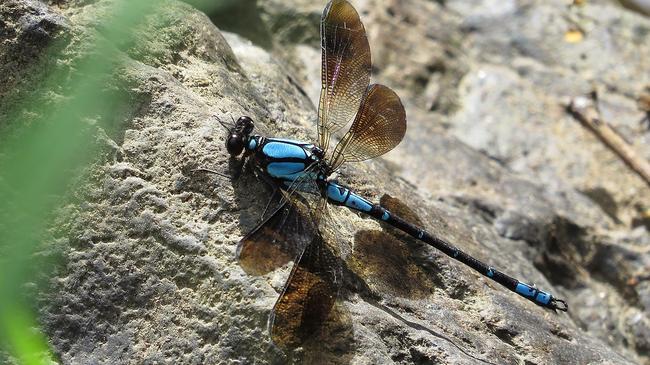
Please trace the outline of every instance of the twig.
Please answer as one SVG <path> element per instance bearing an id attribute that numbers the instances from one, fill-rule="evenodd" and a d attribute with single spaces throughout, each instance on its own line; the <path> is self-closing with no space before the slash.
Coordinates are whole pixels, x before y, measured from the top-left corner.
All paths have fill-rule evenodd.
<path id="1" fill-rule="evenodd" d="M 612 150 L 633 170 L 650 186 L 650 164 L 635 152 L 632 148 L 614 128 L 600 118 L 599 114 L 589 98 L 582 97 L 572 99 L 566 109 L 585 126 L 598 136 L 600 140 L 608 146 Z"/>

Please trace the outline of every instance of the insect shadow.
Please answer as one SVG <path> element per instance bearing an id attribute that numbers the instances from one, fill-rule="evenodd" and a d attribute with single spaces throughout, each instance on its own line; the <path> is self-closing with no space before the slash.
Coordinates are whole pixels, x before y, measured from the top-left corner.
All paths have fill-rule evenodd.
<path id="1" fill-rule="evenodd" d="M 383 299 L 390 296 L 421 300 L 433 294 L 433 287 L 444 287 L 444 281 L 434 268 L 427 269 L 428 261 L 419 256 L 424 247 L 412 238 L 388 225 L 382 224 L 380 229 L 357 231 L 352 251 L 344 261 L 327 241 L 317 245 L 319 261 L 334 263 L 341 268 L 343 286 L 331 305 L 296 301 L 283 309 L 301 314 L 284 326 L 290 338 L 274 337 L 281 350 L 302 349 L 298 351 L 285 351 L 289 363 L 330 363 L 343 364 L 350 363 L 357 347 L 353 330 L 351 314 L 343 302 L 356 294 L 364 301 L 410 327 L 430 334 L 452 344 L 466 355 L 484 363 L 489 363 L 470 354 L 458 346 L 450 339 L 421 324 L 413 323 L 382 303 Z M 229 209 L 239 215 L 238 224 L 242 232 L 249 232 L 259 224 L 264 211 L 272 210 L 280 197 L 270 185 L 259 179 L 249 167 L 231 159 L 227 168 L 235 178 L 228 178 L 235 196 L 234 206 Z M 256 242 L 257 247 L 248 255 L 239 259 L 239 264 L 246 273 L 253 276 L 264 276 L 295 261 L 301 247 L 280 242 Z M 214 186 L 223 187 L 224 176 L 203 175 L 191 169 L 196 176 L 185 184 L 184 190 L 189 190 L 208 196 L 221 196 Z M 423 225 L 422 220 L 405 204 L 398 199 L 385 195 L 380 200 L 381 204 L 416 223 Z M 268 235 L 273 235 L 275 229 L 291 229 L 292 223 L 308 221 L 299 210 L 293 210 L 283 217 L 283 224 L 266 224 L 261 227 L 269 230 Z M 312 290 L 323 290 L 321 285 L 304 285 Z M 292 305 L 305 306 L 302 311 Z"/>
<path id="2" fill-rule="evenodd" d="M 443 279 L 438 277 L 437 270 L 424 270 L 419 255 L 422 251 L 423 246 L 414 239 L 400 231 L 388 225 L 382 225 L 380 230 L 362 230 L 357 232 L 354 237 L 354 248 L 351 255 L 347 260 L 351 269 L 361 278 L 370 289 L 380 294 L 413 299 L 423 299 L 432 294 L 433 288 L 443 285 Z M 380 204 L 391 211 L 423 227 L 423 221 L 405 204 L 398 199 L 386 194 L 380 198 Z"/>

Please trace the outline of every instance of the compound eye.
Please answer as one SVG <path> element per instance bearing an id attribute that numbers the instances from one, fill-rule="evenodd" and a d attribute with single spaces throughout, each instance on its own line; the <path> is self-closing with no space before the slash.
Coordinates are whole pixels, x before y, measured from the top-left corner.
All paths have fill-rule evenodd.
<path id="1" fill-rule="evenodd" d="M 248 124 L 252 124 L 253 122 L 251 118 L 247 116 L 242 116 L 238 118 L 237 123 L 240 124 L 244 125 Z"/>
<path id="2" fill-rule="evenodd" d="M 243 140 L 242 139 L 239 135 L 235 134 L 231 134 L 228 138 L 226 142 L 226 146 L 228 153 L 232 156 L 237 156 L 241 154 L 243 150 L 244 146 Z"/>
<path id="3" fill-rule="evenodd" d="M 241 116 L 237 121 L 236 125 L 241 126 L 242 132 L 246 135 L 250 134 L 253 130 L 254 129 L 254 125 L 253 121 L 250 117 L 246 116 Z"/>

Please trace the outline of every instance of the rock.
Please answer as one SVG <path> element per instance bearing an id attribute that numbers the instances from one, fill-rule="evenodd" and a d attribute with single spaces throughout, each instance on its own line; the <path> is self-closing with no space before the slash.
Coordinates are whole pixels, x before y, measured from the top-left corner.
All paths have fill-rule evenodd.
<path id="1" fill-rule="evenodd" d="M 0 7 L 0 86 L 0 102 L 7 104 L 20 104 L 25 93 L 21 91 L 36 83 L 45 76 L 56 60 L 45 57 L 47 50 L 60 51 L 61 44 L 65 43 L 66 33 L 62 31 L 70 27 L 65 18 L 39 1 L 16 1 L 10 0 L 3 3 Z M 6 115 L 0 113 L 0 118 L 6 121 Z M 2 108 L 3 113 L 7 110 Z"/>
<path id="2" fill-rule="evenodd" d="M 237 180 L 192 171 L 202 166 L 228 174 L 237 168 L 227 157 L 220 120 L 249 114 L 262 134 L 315 141 L 320 59 L 317 24 L 323 4 L 308 2 L 241 2 L 236 11 L 257 22 L 247 29 L 217 10 L 207 16 L 183 2 L 167 0 L 158 12 L 149 16 L 133 41 L 114 45 L 121 58 L 105 92 L 123 94 L 128 101 L 97 140 L 106 145 L 78 191 L 78 202 L 61 210 L 49 249 L 66 258 L 39 294 L 40 321 L 56 355 L 64 363 L 445 363 L 648 363 L 650 287 L 647 225 L 631 225 L 650 196 L 646 185 L 563 110 L 565 97 L 599 91 L 603 114 L 644 156 L 650 156 L 646 133 L 635 123 L 634 94 L 649 83 L 646 64 L 650 49 L 637 41 L 650 20 L 605 3 L 566 8 L 564 1 L 359 1 L 356 5 L 367 28 L 374 62 L 373 79 L 397 89 L 408 111 L 408 132 L 402 144 L 383 158 L 344 167 L 338 179 L 376 201 L 386 192 L 409 206 L 412 218 L 471 254 L 520 279 L 529 281 L 569 301 L 570 312 L 557 314 L 538 308 L 436 251 L 347 210 L 330 206 L 323 229 L 327 239 L 340 245 L 345 269 L 344 286 L 329 322 L 300 348 L 285 351 L 272 344 L 265 325 L 291 266 L 258 276 L 247 275 L 234 258 L 237 241 L 255 226 L 270 194 L 265 185 L 245 170 Z M 43 61 L 64 69 L 86 52 L 82 40 L 102 34 L 101 21 L 110 1 L 38 3 L 26 0 L 12 0 L 0 6 L 0 37 L 14 52 L 0 54 L 2 76 L 18 94 L 0 94 L 0 99 L 11 101 L 37 79 L 16 82 L 55 39 L 63 39 L 61 59 Z M 585 37 L 579 44 L 565 42 L 565 32 L 578 25 Z M 219 31 L 210 20 L 221 23 L 236 34 Z"/>

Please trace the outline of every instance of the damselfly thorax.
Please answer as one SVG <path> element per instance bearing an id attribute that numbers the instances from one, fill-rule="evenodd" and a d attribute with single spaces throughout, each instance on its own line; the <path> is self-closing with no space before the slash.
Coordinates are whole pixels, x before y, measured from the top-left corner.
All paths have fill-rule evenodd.
<path id="1" fill-rule="evenodd" d="M 298 180 L 307 178 L 322 184 L 329 175 L 329 169 L 327 164 L 323 158 L 324 156 L 322 149 L 310 143 L 287 139 L 275 138 L 267 138 L 259 135 L 255 135 L 250 137 L 246 143 L 246 151 L 250 156 L 258 169 L 262 171 L 266 176 L 279 183 L 282 189 L 287 189 Z"/>

